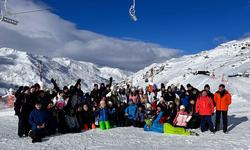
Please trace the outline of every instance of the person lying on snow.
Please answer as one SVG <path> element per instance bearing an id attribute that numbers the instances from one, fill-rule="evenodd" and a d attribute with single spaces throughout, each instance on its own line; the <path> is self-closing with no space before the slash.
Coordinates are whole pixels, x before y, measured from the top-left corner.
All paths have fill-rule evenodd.
<path id="1" fill-rule="evenodd" d="M 176 127 L 182 127 L 186 128 L 187 127 L 187 123 L 189 122 L 192 117 L 192 116 L 189 115 L 187 111 L 185 111 L 185 106 L 183 105 L 180 106 L 180 111 L 178 111 L 176 116 L 173 122 L 173 125 Z"/>
<path id="2" fill-rule="evenodd" d="M 159 105 L 157 107 L 156 116 L 153 118 L 156 118 L 152 121 L 154 122 L 146 121 L 146 123 L 144 127 L 144 131 L 151 131 L 156 132 L 163 133 L 163 122 L 162 124 L 161 119 L 163 115 L 162 107 Z"/>
<path id="3" fill-rule="evenodd" d="M 48 117 L 46 112 L 47 111 L 42 109 L 42 105 L 41 101 L 36 101 L 35 104 L 35 108 L 30 114 L 29 118 L 29 122 L 32 127 L 32 129 L 29 133 L 29 135 L 32 139 L 32 143 L 38 142 L 42 142 L 42 138 L 44 138 L 46 133 L 46 129 L 48 120 Z"/>

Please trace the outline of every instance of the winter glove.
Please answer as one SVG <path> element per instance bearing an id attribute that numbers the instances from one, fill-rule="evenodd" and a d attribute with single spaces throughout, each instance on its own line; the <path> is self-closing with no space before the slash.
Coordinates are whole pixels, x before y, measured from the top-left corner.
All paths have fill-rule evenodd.
<path id="1" fill-rule="evenodd" d="M 52 78 L 51 77 L 51 82 L 54 84 L 56 81 Z"/>
<path id="2" fill-rule="evenodd" d="M 77 81 L 78 85 L 81 81 L 81 79 L 78 79 Z"/>

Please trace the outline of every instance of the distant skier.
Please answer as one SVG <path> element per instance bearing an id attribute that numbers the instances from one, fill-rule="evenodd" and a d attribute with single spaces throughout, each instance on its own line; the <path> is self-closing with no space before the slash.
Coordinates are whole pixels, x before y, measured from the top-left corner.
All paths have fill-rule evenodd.
<path id="1" fill-rule="evenodd" d="M 216 116 L 215 127 L 215 131 L 219 131 L 220 127 L 220 123 L 221 115 L 222 113 L 223 125 L 223 132 L 225 133 L 227 132 L 228 120 L 227 116 L 228 114 L 228 108 L 231 103 L 231 94 L 225 89 L 225 85 L 224 84 L 220 84 L 222 85 L 219 85 L 219 90 L 215 93 L 214 98 L 214 100 L 216 104 Z"/>

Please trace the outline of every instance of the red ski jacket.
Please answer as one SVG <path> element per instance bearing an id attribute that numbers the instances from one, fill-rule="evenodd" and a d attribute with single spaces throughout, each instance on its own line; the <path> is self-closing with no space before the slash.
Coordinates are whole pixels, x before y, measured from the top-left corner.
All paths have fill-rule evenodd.
<path id="1" fill-rule="evenodd" d="M 208 115 L 211 116 L 214 111 L 214 105 L 212 99 L 208 96 L 200 96 L 197 101 L 196 106 L 196 113 L 197 113 L 202 116 Z"/>
<path id="2" fill-rule="evenodd" d="M 231 94 L 227 91 L 225 91 L 225 93 L 223 97 L 220 96 L 222 95 L 218 92 L 216 92 L 214 96 L 214 100 L 216 104 L 216 110 L 221 111 L 228 111 L 228 107 L 231 103 Z"/>

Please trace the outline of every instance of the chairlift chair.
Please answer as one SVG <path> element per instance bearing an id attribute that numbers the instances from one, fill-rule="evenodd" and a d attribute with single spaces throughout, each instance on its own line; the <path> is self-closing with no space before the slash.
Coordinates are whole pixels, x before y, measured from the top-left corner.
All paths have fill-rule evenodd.
<path id="1" fill-rule="evenodd" d="M 3 6 L 1 8 L 1 12 L 0 21 L 14 25 L 17 25 L 18 23 L 18 21 L 13 19 L 7 16 L 11 16 L 10 15 L 7 9 L 7 0 L 4 0 Z"/>

